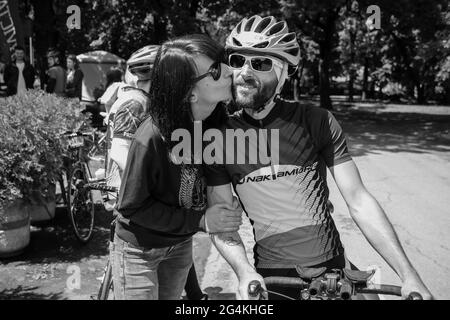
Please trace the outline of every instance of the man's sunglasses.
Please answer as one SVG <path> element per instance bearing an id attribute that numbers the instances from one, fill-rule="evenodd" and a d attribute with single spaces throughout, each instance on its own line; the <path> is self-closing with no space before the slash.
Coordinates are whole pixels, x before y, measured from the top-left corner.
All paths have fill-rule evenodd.
<path id="1" fill-rule="evenodd" d="M 193 83 L 195 83 L 210 75 L 213 79 L 215 81 L 219 80 L 221 76 L 221 62 L 219 61 L 217 61 L 213 63 L 205 74 L 199 76 L 193 79 Z"/>
<path id="2" fill-rule="evenodd" d="M 273 69 L 273 65 L 277 63 L 276 60 L 269 57 L 259 56 L 247 56 L 242 54 L 236 53 L 231 53 L 228 58 L 228 63 L 231 68 L 235 69 L 239 69 L 243 68 L 247 61 L 250 61 L 250 65 L 253 70 L 259 72 L 271 72 Z"/>

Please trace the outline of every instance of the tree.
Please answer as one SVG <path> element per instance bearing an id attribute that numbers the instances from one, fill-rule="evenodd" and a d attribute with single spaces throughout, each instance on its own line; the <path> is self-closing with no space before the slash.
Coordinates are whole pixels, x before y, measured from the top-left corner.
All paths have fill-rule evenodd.
<path id="1" fill-rule="evenodd" d="M 389 68 L 388 76 L 389 80 L 402 84 L 406 89 L 406 94 L 416 98 L 417 103 L 425 103 L 428 98 L 433 95 L 435 84 L 437 67 L 441 61 L 445 60 L 445 50 L 442 46 L 442 41 L 436 36 L 448 27 L 443 17 L 443 12 L 448 11 L 448 2 L 443 0 L 419 0 L 415 1 L 399 0 L 395 2 L 387 1 L 373 1 L 381 7 L 382 15 L 382 32 L 386 45 L 382 58 Z"/>
<path id="2" fill-rule="evenodd" d="M 319 48 L 318 66 L 319 72 L 319 85 L 320 103 L 323 108 L 332 109 L 332 105 L 330 97 L 330 79 L 333 53 L 333 49 L 337 46 L 337 35 L 336 26 L 341 9 L 347 2 L 343 0 L 324 0 L 312 1 L 302 0 L 298 1 L 290 0 L 281 1 L 282 10 L 287 21 L 293 26 L 295 30 L 299 30 L 302 34 L 309 37 L 317 43 Z"/>

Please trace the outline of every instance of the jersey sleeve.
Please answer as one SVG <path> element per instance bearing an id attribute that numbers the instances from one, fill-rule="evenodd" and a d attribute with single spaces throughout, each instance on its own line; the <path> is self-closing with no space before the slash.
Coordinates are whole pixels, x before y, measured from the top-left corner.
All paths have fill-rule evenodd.
<path id="1" fill-rule="evenodd" d="M 118 109 L 114 116 L 113 135 L 114 138 L 132 139 L 137 129 L 145 117 L 145 111 L 144 106 L 140 103 L 136 101 L 128 101 Z"/>
<path id="2" fill-rule="evenodd" d="M 226 169 L 225 165 L 221 164 L 213 164 L 211 165 L 206 165 L 204 166 L 204 170 L 208 186 L 217 186 L 229 184 L 232 181 L 230 176 L 227 170 Z"/>
<path id="3" fill-rule="evenodd" d="M 345 136 L 342 128 L 332 113 L 328 111 L 326 111 L 325 115 L 322 117 L 320 134 L 320 138 L 321 144 L 320 153 L 324 159 L 327 166 L 330 167 L 352 160 L 351 156 L 349 152 Z"/>

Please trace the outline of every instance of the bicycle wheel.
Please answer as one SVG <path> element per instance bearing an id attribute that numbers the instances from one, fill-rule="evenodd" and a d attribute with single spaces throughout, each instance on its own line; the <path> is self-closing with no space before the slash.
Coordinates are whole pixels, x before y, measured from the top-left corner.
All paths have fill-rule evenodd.
<path id="1" fill-rule="evenodd" d="M 98 296 L 98 300 L 112 300 L 113 296 L 113 285 L 112 272 L 112 268 L 110 260 L 108 260 L 108 261 L 103 278 L 99 291 Z"/>
<path id="2" fill-rule="evenodd" d="M 94 224 L 94 218 L 95 210 L 92 191 L 84 187 L 88 182 L 88 177 L 85 171 L 81 165 L 75 165 L 72 169 L 68 183 L 68 191 L 67 195 L 69 216 L 76 238 L 82 243 L 87 243 L 90 239 L 92 235 Z"/>

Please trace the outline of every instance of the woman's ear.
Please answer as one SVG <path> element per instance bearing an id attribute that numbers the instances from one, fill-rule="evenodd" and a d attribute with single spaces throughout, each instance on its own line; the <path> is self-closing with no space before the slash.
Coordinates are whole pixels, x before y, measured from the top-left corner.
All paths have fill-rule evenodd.
<path id="1" fill-rule="evenodd" d="M 190 103 L 196 103 L 198 101 L 198 97 L 195 91 L 192 91 L 190 94 L 189 99 L 188 99 Z"/>

